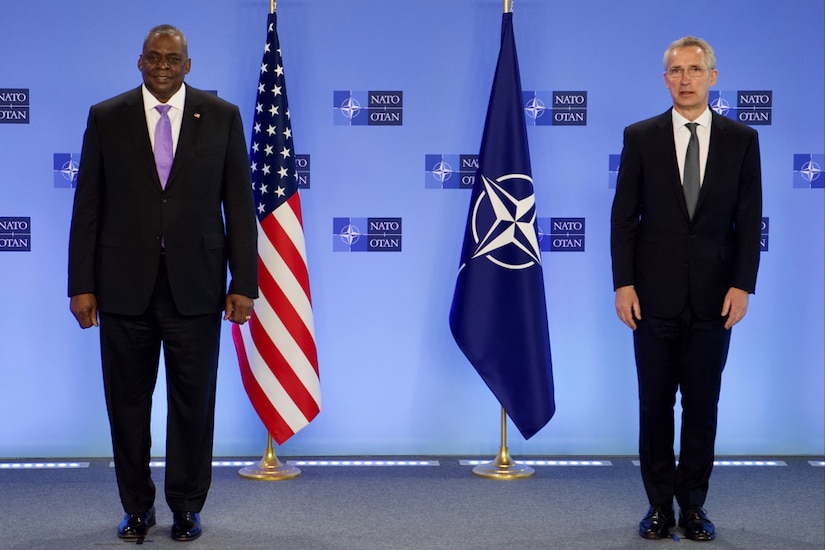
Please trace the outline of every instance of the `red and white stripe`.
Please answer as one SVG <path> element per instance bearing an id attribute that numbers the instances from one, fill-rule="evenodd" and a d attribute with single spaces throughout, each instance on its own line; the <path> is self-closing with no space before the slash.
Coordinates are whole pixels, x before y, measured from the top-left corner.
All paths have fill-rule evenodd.
<path id="1" fill-rule="evenodd" d="M 319 373 L 299 194 L 297 192 L 258 225 L 258 255 L 259 297 L 255 302 L 252 318 L 244 326 L 233 325 L 233 337 L 238 354 L 243 384 L 257 413 L 276 442 L 280 445 L 309 423 L 320 411 L 321 403 Z"/>

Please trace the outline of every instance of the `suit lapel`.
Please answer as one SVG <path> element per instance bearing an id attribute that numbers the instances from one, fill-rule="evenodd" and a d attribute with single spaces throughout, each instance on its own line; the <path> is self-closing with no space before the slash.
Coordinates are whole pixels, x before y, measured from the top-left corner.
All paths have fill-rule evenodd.
<path id="1" fill-rule="evenodd" d="M 660 147 L 659 151 L 665 170 L 668 175 L 666 185 L 669 186 L 675 200 L 686 219 L 689 219 L 681 179 L 675 146 L 675 142 L 672 115 L 672 108 L 658 118 L 657 124 L 660 134 L 658 138 L 658 143 Z"/>
<path id="2" fill-rule="evenodd" d="M 123 125 L 131 139 L 139 162 L 145 169 L 150 177 L 157 185 L 160 190 L 160 182 L 156 168 L 146 121 L 146 117 L 141 88 L 137 87 L 124 102 L 121 115 L 123 116 Z"/>
<path id="3" fill-rule="evenodd" d="M 187 161 L 194 153 L 194 149 L 201 123 L 201 119 L 203 112 L 203 102 L 199 95 L 197 90 L 187 86 L 186 93 L 186 97 L 178 142 L 173 163 L 167 184 L 167 188 L 174 184 L 182 169 L 182 166 L 186 165 Z"/>
<path id="4" fill-rule="evenodd" d="M 724 165 L 724 154 L 726 137 L 725 130 L 725 121 L 722 116 L 712 111 L 710 140 L 708 148 L 708 155 L 705 168 L 705 174 L 703 179 L 697 204 L 697 212 L 701 207 L 708 194 L 714 192 L 714 187 L 719 179 L 717 175 Z"/>

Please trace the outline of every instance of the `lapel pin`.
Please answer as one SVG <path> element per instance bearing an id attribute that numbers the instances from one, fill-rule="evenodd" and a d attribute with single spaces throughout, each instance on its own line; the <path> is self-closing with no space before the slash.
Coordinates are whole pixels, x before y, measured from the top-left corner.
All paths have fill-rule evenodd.
<path id="1" fill-rule="evenodd" d="M 194 117 L 196 118 L 200 118 L 201 114 L 199 113 L 194 113 Z"/>

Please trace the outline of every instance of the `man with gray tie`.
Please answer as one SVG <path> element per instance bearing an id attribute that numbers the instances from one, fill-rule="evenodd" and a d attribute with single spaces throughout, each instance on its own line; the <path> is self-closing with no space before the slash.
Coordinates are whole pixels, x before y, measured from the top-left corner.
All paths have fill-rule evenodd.
<path id="1" fill-rule="evenodd" d="M 715 528 L 704 508 L 713 463 L 721 379 L 728 352 L 732 327 L 746 314 L 749 294 L 754 292 L 759 261 L 762 196 L 758 132 L 712 111 L 708 104 L 709 89 L 718 77 L 714 49 L 702 39 L 688 36 L 671 43 L 664 55 L 664 82 L 672 97 L 672 108 L 663 114 L 627 127 L 611 217 L 611 249 L 616 311 L 620 319 L 632 329 L 640 400 L 639 450 L 642 476 L 650 507 L 639 526 L 640 536 L 650 539 L 666 538 L 676 521 L 673 505 L 674 496 L 680 508 L 679 523 L 687 539 L 708 541 L 715 537 Z M 682 417 L 678 466 L 674 454 L 674 408 L 677 391 L 681 393 Z"/>
<path id="2" fill-rule="evenodd" d="M 180 29 L 163 24 L 148 32 L 137 64 L 144 85 L 91 107 L 84 137 L 70 232 L 68 291 L 71 309 L 81 328 L 99 326 L 104 389 L 111 430 L 116 478 L 125 515 L 116 532 L 123 539 L 142 539 L 155 523 L 155 487 L 149 466 L 151 443 L 150 417 L 161 348 L 164 354 L 168 403 L 164 497 L 173 514 L 172 537 L 183 542 L 201 536 L 200 512 L 210 487 L 215 402 L 221 318 L 241 325 L 249 319 L 257 289 L 257 233 L 249 168 L 241 119 L 237 107 L 183 83 L 191 65 L 186 39 Z M 233 276 L 227 289 L 227 267 Z"/>

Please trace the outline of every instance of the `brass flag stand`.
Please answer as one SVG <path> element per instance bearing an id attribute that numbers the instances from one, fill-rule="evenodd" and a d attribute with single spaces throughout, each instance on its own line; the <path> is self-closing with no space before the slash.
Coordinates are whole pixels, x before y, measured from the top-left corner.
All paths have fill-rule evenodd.
<path id="1" fill-rule="evenodd" d="M 507 419 L 506 412 L 502 407 L 501 414 L 501 443 L 499 452 L 497 456 L 493 461 L 476 466 L 472 471 L 474 475 L 488 479 L 505 480 L 523 479 L 533 476 L 536 470 L 526 465 L 521 465 L 513 461 L 509 453 L 507 446 L 506 423 Z"/>
<path id="2" fill-rule="evenodd" d="M 274 451 L 272 436 L 267 433 L 267 448 L 264 456 L 260 462 L 255 466 L 251 466 L 245 467 L 239 470 L 239 475 L 244 478 L 268 481 L 276 481 L 292 479 L 301 475 L 301 470 L 297 467 L 284 464 L 278 459 Z"/>

